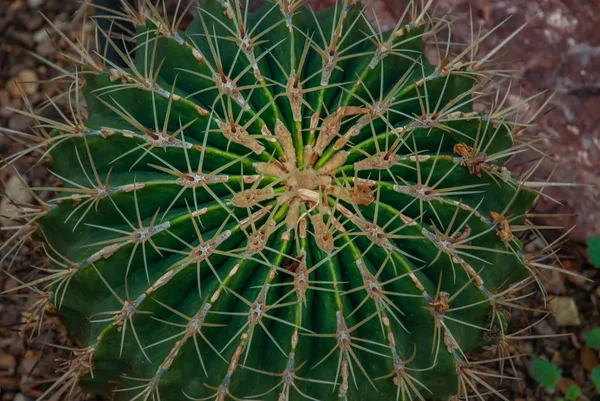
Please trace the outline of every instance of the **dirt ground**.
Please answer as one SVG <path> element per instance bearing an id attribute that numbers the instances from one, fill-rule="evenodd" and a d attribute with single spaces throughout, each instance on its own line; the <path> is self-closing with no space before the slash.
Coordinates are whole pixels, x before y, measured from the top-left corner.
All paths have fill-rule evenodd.
<path id="1" fill-rule="evenodd" d="M 514 360 L 518 372 L 508 372 L 522 380 L 505 380 L 500 387 L 506 388 L 504 395 L 511 400 L 555 400 L 572 382 L 589 389 L 589 371 L 598 365 L 598 354 L 585 347 L 585 335 L 595 325 L 600 325 L 598 272 L 589 265 L 583 244 L 588 235 L 600 233 L 600 207 L 596 206 L 600 193 L 600 33 L 600 0 L 436 0 L 436 15 L 451 12 L 464 21 L 453 26 L 455 41 L 468 42 L 470 37 L 469 12 L 482 34 L 505 21 L 483 46 L 483 53 L 489 51 L 525 23 L 530 22 L 520 35 L 509 43 L 497 57 L 503 68 L 510 69 L 515 80 L 509 101 L 512 105 L 541 92 L 538 104 L 553 96 L 531 132 L 545 138 L 538 146 L 554 158 L 554 163 L 543 163 L 534 179 L 573 183 L 578 185 L 550 187 L 544 193 L 559 202 L 542 199 L 535 213 L 564 213 L 560 218 L 539 218 L 540 224 L 558 225 L 568 229 L 575 225 L 570 241 L 563 246 L 560 256 L 566 268 L 588 277 L 589 281 L 553 273 L 544 275 L 544 283 L 549 296 L 559 296 L 573 301 L 577 307 L 560 311 L 569 314 L 571 326 L 564 326 L 552 315 L 534 327 L 531 334 L 549 336 L 542 339 L 527 339 L 515 344 L 514 354 L 522 354 Z M 45 57 L 60 67 L 66 64 L 56 50 L 67 51 L 66 40 L 52 33 L 41 12 L 74 41 L 85 27 L 83 15 L 76 13 L 80 3 L 66 0 L 0 0 L 0 126 L 26 132 L 32 123 L 30 119 L 7 109 L 24 107 L 14 80 L 41 82 L 22 86 L 33 108 L 42 105 L 46 94 L 56 95 L 59 85 L 48 81 L 60 75 L 56 70 L 35 57 L 32 53 Z M 41 337 L 32 340 L 20 334 L 31 297 L 0 297 L 0 401 L 19 401 L 36 400 L 57 376 L 55 370 L 66 353 L 53 344 L 68 346 L 68 340 L 59 323 L 50 319 L 44 324 Z M 558 364 L 566 378 L 560 383 L 558 394 L 550 395 L 539 389 L 528 373 L 530 356 L 542 357 Z M 21 278 L 30 278 L 37 273 L 30 266 L 42 266 L 41 250 L 28 243 L 14 261 L 10 272 Z M 384 26 L 400 16 L 404 2 L 398 0 L 373 0 L 367 13 L 376 13 Z M 31 167 L 35 162 L 33 157 L 21 160 L 16 166 L 30 186 L 47 185 L 53 180 L 42 167 Z M 544 315 L 514 314 L 511 324 L 513 331 L 527 326 Z M 19 150 L 21 144 L 0 134 L 0 155 L 6 156 Z M 0 275 L 0 293 L 19 284 L 5 275 Z M 7 185 L 15 175 L 11 169 L 5 169 L 0 172 L 0 181 Z M 529 300 L 531 307 L 542 305 L 541 291 Z M 564 231 L 550 230 L 545 232 L 550 241 Z M 316 8 L 327 6 L 330 0 L 311 1 Z M 600 401 L 600 396 L 587 391 L 587 399 Z M 514 160 L 516 168 L 527 165 L 528 160 Z M 43 115 L 56 115 L 58 111 L 46 108 Z M 0 233 L 0 241 L 6 240 L 8 231 Z M 531 114 L 532 110 L 523 107 L 523 115 Z"/>

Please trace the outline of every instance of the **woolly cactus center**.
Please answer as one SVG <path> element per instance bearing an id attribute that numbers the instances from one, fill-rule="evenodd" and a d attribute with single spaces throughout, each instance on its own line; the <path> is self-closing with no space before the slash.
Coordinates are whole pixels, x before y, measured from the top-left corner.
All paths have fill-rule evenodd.
<path id="1" fill-rule="evenodd" d="M 301 189 L 308 190 L 312 190 L 317 188 L 319 175 L 314 169 L 310 169 L 303 171 L 297 169 L 292 170 L 288 176 L 283 183 L 286 187 L 289 192 L 297 191 Z"/>

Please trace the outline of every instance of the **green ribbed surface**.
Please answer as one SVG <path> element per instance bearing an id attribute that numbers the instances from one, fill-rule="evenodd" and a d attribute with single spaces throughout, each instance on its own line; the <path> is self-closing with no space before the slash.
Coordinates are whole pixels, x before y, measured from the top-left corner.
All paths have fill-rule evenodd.
<path id="1" fill-rule="evenodd" d="M 246 31 L 261 42 L 253 47 L 261 82 L 247 56 L 230 37 L 238 30 L 217 0 L 205 1 L 201 16 L 177 36 L 157 35 L 153 21 L 138 27 L 135 67 L 141 76 L 157 76 L 154 92 L 130 78 L 111 80 L 109 74 L 85 74 L 85 90 L 89 111 L 86 135 L 63 141 L 52 149 L 53 169 L 75 193 L 63 192 L 38 225 L 56 262 L 73 270 L 72 278 L 54 286 L 54 303 L 73 337 L 84 346 L 93 347 L 94 374 L 82 378 L 83 390 L 113 396 L 115 400 L 150 399 L 180 400 L 186 398 L 288 400 L 306 399 L 368 401 L 418 398 L 415 388 L 424 398 L 445 400 L 459 391 L 455 363 L 487 343 L 483 334 L 489 329 L 491 309 L 487 297 L 528 276 L 518 239 L 504 245 L 489 212 L 502 214 L 518 224 L 533 202 L 534 194 L 520 189 L 517 179 L 501 173 L 502 154 L 513 146 L 509 125 L 469 111 L 472 78 L 461 73 L 440 74 L 423 58 L 423 26 L 407 25 L 392 41 L 395 50 L 370 68 L 375 51 L 371 30 L 357 6 L 334 8 L 313 14 L 302 8 L 293 16 L 293 28 L 288 29 L 281 9 L 271 3 L 246 18 Z M 305 164 L 307 145 L 317 146 L 322 124 L 339 110 L 348 111 L 313 166 Z M 339 21 L 343 21 L 336 68 L 325 87 L 321 85 L 323 61 L 316 49 L 325 49 Z M 457 143 L 475 147 L 490 157 L 479 175 L 472 174 L 453 149 Z M 289 74 L 300 70 L 303 90 L 302 119 L 296 122 L 286 91 Z M 217 122 L 232 120 L 246 128 L 253 149 L 227 139 Z M 219 62 L 238 88 L 240 97 L 218 90 L 213 77 Z M 357 126 L 359 130 L 341 149 L 349 154 L 329 172 L 318 170 L 337 157 L 334 142 Z M 236 194 L 249 194 L 256 189 L 273 190 L 269 198 L 243 208 L 231 202 Z M 321 186 L 292 187 L 292 170 L 319 172 Z M 272 221 L 275 226 L 258 253 L 248 252 L 248 239 Z M 297 160 L 287 160 L 284 143 L 275 141 L 278 123 L 288 129 Z M 430 302 L 447 292 L 451 309 L 436 320 Z M 150 138 L 163 130 L 172 137 L 166 146 L 150 147 Z M 382 113 L 355 114 L 352 107 L 373 111 L 377 101 L 384 103 Z M 393 381 L 397 373 L 412 376 L 404 382 L 406 397 Z M 346 196 L 356 189 L 373 198 L 361 203 Z M 330 250 L 318 245 L 317 237 L 323 234 L 334 237 Z M 109 196 L 85 193 L 108 182 Z M 286 217 L 292 212 L 297 224 L 287 235 Z M 386 168 L 378 169 L 368 159 L 381 156 Z M 309 282 L 303 295 L 298 280 L 303 273 Z M 194 177 L 204 177 L 209 184 L 189 184 Z M 319 116 L 317 128 L 311 132 L 311 116 Z M 435 124 L 422 121 L 436 111 Z M 313 223 L 321 218 L 327 229 Z M 203 322 L 192 328 L 195 316 Z M 126 71 L 134 78 L 133 64 Z M 244 98 L 246 111 L 237 103 Z M 317 195 L 318 203 L 306 200 Z"/>

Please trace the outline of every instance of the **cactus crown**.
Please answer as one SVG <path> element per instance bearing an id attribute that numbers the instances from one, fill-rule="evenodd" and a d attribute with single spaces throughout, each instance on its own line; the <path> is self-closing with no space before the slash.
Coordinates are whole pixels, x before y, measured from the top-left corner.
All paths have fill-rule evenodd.
<path id="1" fill-rule="evenodd" d="M 381 400 L 445 400 L 496 392 L 486 381 L 487 373 L 470 353 L 486 345 L 498 353 L 492 364 L 505 359 L 507 310 L 517 304 L 512 295 L 530 282 L 540 256 L 525 254 L 515 232 L 528 230 L 526 215 L 537 197 L 530 170 L 518 176 L 503 166 L 508 157 L 532 147 L 521 131 L 526 123 L 511 121 L 517 107 L 504 107 L 506 95 L 485 96 L 484 87 L 497 72 L 486 69 L 491 55 L 478 59 L 479 39 L 456 52 L 448 41 L 438 41 L 447 24 L 427 16 L 431 3 L 411 2 L 396 26 L 386 33 L 366 18 L 358 1 L 346 0 L 325 11 L 313 12 L 300 0 L 275 0 L 252 14 L 237 0 L 206 0 L 185 32 L 179 30 L 181 10 L 170 20 L 149 1 L 136 9 L 127 5 L 110 18 L 134 22 L 133 51 L 122 50 L 109 31 L 96 30 L 119 54 L 124 67 L 75 43 L 77 71 L 70 76 L 71 114 L 62 121 L 39 118 L 43 136 L 28 150 L 7 159 L 9 163 L 41 147 L 51 159 L 52 173 L 64 182 L 54 199 L 29 208 L 14 237 L 19 241 L 31 234 L 40 239 L 52 264 L 48 276 L 22 287 L 35 287 L 81 345 L 62 379 L 48 391 L 67 394 L 78 380 L 85 391 L 109 396 L 116 400 Z M 425 42 L 438 51 L 436 65 L 425 58 Z M 488 105 L 487 112 L 473 112 L 475 99 Z"/>

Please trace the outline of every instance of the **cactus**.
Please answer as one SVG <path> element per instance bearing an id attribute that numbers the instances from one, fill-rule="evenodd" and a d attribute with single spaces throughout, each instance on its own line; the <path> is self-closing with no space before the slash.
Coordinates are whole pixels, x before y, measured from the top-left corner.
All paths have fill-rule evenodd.
<path id="1" fill-rule="evenodd" d="M 172 19 L 149 1 L 138 9 L 127 5 L 109 18 L 134 23 L 133 50 L 124 50 L 110 32 L 95 30 L 121 56 L 118 63 L 73 41 L 75 72 L 67 74 L 71 109 L 60 122 L 37 116 L 42 134 L 28 150 L 6 158 L 7 165 L 39 149 L 63 187 L 31 189 L 56 191 L 56 198 L 23 208 L 25 221 L 12 238 L 18 244 L 31 236 L 39 240 L 52 263 L 47 276 L 17 288 L 34 288 L 39 295 L 37 310 L 49 309 L 62 320 L 78 347 L 60 379 L 43 396 L 76 394 L 75 387 L 116 400 L 412 400 L 446 400 L 492 393 L 507 399 L 487 382 L 490 375 L 481 365 L 509 361 L 506 330 L 510 307 L 520 307 L 513 295 L 535 280 L 536 268 L 544 267 L 543 254 L 527 255 L 516 233 L 530 230 L 527 215 L 543 186 L 529 181 L 533 169 L 516 175 L 503 165 L 511 155 L 535 148 L 522 132 L 529 122 L 515 121 L 518 106 L 505 106 L 507 96 L 501 90 L 486 97 L 486 85 L 502 71 L 488 69 L 493 53 L 479 59 L 479 45 L 486 35 L 458 50 L 442 39 L 447 22 L 428 17 L 430 5 L 411 2 L 396 26 L 387 33 L 366 18 L 359 2 L 347 0 L 315 13 L 300 0 L 275 0 L 252 14 L 237 0 L 206 0 L 185 32 L 178 29 L 184 12 L 179 8 Z M 484 347 L 497 354 L 483 362 L 473 356 Z M 437 61 L 430 62 L 425 55 L 426 45 L 437 51 Z M 487 112 L 472 111 L 476 100 L 487 106 Z"/>

